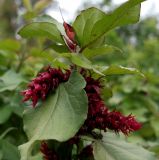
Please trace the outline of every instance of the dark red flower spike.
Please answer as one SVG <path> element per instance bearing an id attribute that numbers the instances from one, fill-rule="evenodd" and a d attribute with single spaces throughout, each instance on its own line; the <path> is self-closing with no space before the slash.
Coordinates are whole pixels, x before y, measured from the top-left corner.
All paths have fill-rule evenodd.
<path id="1" fill-rule="evenodd" d="M 83 70 L 80 72 L 82 73 L 87 83 L 85 89 L 86 93 L 87 93 L 89 105 L 87 118 L 84 124 L 81 128 L 78 134 L 81 135 L 81 134 L 85 134 L 92 133 L 92 132 L 94 129 L 98 129 L 106 131 L 108 129 L 114 130 L 116 133 L 121 132 L 127 135 L 131 132 L 138 130 L 141 128 L 141 124 L 135 120 L 135 117 L 131 115 L 126 116 L 122 115 L 122 113 L 116 111 L 112 111 L 112 112 L 108 110 L 107 106 L 105 106 L 104 102 L 101 97 L 101 90 L 103 86 L 102 85 L 99 78 L 97 80 L 91 77 L 91 75 L 87 76 L 86 72 Z"/>
<path id="2" fill-rule="evenodd" d="M 47 67 L 46 71 L 39 73 L 37 77 L 30 82 L 28 86 L 28 89 L 21 92 L 24 97 L 23 101 L 26 101 L 31 100 L 32 102 L 33 107 L 35 107 L 39 99 L 44 100 L 46 100 L 45 99 L 49 93 L 53 91 L 58 87 L 60 83 L 65 82 L 68 80 L 71 72 L 70 70 L 67 70 L 64 74 L 61 69 L 51 68 L 52 67 Z"/>

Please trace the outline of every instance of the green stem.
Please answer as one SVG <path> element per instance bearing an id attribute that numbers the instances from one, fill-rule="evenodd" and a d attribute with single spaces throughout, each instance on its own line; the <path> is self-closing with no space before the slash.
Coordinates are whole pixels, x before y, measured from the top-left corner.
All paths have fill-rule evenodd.
<path id="1" fill-rule="evenodd" d="M 27 42 L 25 41 L 22 46 L 23 50 L 22 48 L 21 53 L 19 57 L 19 64 L 17 65 L 16 72 L 19 73 L 23 65 L 23 64 L 26 59 L 26 48 Z"/>
<path id="2" fill-rule="evenodd" d="M 23 0 L 23 4 L 28 11 L 32 11 L 32 5 L 30 0 Z"/>
<path id="3" fill-rule="evenodd" d="M 21 55 L 20 61 L 17 67 L 16 72 L 19 73 L 22 67 L 25 60 L 25 52 L 22 52 L 22 57 Z"/>

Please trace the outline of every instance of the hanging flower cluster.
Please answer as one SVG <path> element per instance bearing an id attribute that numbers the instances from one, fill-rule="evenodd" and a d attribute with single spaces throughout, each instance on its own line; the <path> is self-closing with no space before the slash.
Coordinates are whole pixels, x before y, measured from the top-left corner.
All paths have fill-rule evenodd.
<path id="1" fill-rule="evenodd" d="M 84 124 L 80 130 L 79 133 L 82 134 L 91 133 L 95 128 L 106 131 L 106 129 L 110 129 L 113 130 L 118 133 L 119 132 L 121 132 L 125 134 L 126 135 L 128 135 L 130 132 L 138 130 L 141 128 L 141 124 L 135 120 L 135 117 L 131 115 L 125 116 L 121 113 L 117 111 L 112 111 L 112 112 L 108 110 L 107 106 L 105 106 L 104 102 L 101 97 L 101 93 L 102 85 L 100 81 L 101 80 L 96 80 L 89 76 L 84 75 L 84 77 L 86 81 L 86 85 L 85 90 L 87 94 L 88 98 L 89 105 L 87 118 Z"/>
<path id="2" fill-rule="evenodd" d="M 26 101 L 31 100 L 32 102 L 33 107 L 35 107 L 39 99 L 44 100 L 50 92 L 55 90 L 59 85 L 60 83 L 65 82 L 69 79 L 70 73 L 70 71 L 68 70 L 64 73 L 59 69 L 48 67 L 45 72 L 39 73 L 37 77 L 30 82 L 28 86 L 28 89 L 21 92 L 24 97 L 23 101 L 25 102 Z"/>

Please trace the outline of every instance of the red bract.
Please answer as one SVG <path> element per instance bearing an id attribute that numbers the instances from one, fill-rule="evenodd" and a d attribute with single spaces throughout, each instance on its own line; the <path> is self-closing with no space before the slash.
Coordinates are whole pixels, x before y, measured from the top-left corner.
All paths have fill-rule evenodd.
<path id="1" fill-rule="evenodd" d="M 75 32 L 72 26 L 65 22 L 64 21 L 63 25 L 65 29 L 65 32 L 68 37 L 72 42 L 76 43 L 75 40 Z"/>
<path id="2" fill-rule="evenodd" d="M 39 99 L 44 100 L 45 100 L 46 96 L 52 91 L 53 91 L 58 87 L 60 83 L 65 82 L 67 81 L 70 75 L 70 71 L 68 70 L 64 73 L 59 69 L 57 69 L 49 67 L 46 71 L 38 74 L 38 76 L 29 83 L 28 88 L 27 90 L 22 91 L 22 94 L 24 97 L 23 101 L 26 101 L 31 100 L 33 103 L 33 107 L 35 107 Z"/>
<path id="3" fill-rule="evenodd" d="M 53 149 L 49 149 L 49 148 L 46 142 L 42 141 L 44 142 L 41 143 L 40 150 L 43 155 L 44 160 L 59 160 L 59 158 L 57 154 Z"/>
<path id="4" fill-rule="evenodd" d="M 77 46 L 77 44 L 72 41 L 67 37 L 63 36 L 66 44 L 71 52 L 76 52 Z"/>
<path id="5" fill-rule="evenodd" d="M 77 47 L 78 49 L 77 45 L 78 46 L 76 41 L 75 38 L 75 32 L 72 26 L 65 22 L 63 24 L 65 31 L 65 32 L 67 36 L 63 36 L 65 42 L 71 52 L 77 52 Z"/>

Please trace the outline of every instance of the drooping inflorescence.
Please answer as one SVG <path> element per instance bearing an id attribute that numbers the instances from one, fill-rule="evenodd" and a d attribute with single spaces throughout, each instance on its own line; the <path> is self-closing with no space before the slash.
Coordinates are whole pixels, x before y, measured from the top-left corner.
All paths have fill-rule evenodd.
<path id="1" fill-rule="evenodd" d="M 104 104 L 104 102 L 101 97 L 102 84 L 101 84 L 100 80 L 93 79 L 91 76 L 84 76 L 84 77 L 86 81 L 86 85 L 85 90 L 87 94 L 88 98 L 89 105 L 88 109 L 88 113 L 87 118 L 84 124 L 80 130 L 81 133 L 91 133 L 95 128 L 106 131 L 106 129 L 110 129 L 118 133 L 119 132 L 121 132 L 127 135 L 131 132 L 138 130 L 141 128 L 141 124 L 135 120 L 135 117 L 131 115 L 125 116 L 121 113 L 117 111 L 109 111 L 108 107 Z"/>
<path id="2" fill-rule="evenodd" d="M 48 67 L 46 71 L 38 74 L 39 75 L 28 84 L 28 89 L 21 92 L 24 97 L 23 101 L 26 101 L 31 100 L 32 102 L 33 107 L 35 107 L 39 99 L 44 100 L 50 92 L 55 90 L 59 85 L 60 83 L 65 82 L 67 81 L 70 75 L 70 71 L 68 69 L 64 74 L 61 69 L 59 69 Z"/>

